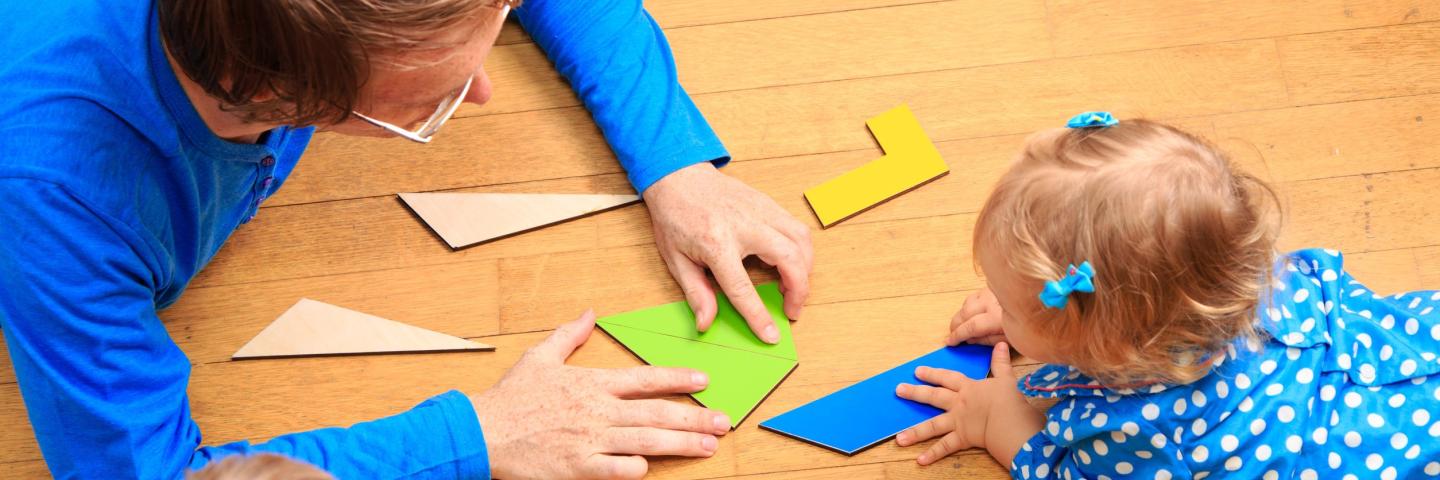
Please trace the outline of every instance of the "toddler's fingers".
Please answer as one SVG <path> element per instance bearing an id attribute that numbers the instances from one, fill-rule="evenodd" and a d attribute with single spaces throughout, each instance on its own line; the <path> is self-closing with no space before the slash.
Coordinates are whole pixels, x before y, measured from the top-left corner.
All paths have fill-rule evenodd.
<path id="1" fill-rule="evenodd" d="M 960 373 L 952 370 L 926 367 L 917 367 L 915 373 L 918 378 L 929 383 L 942 386 L 950 390 L 958 392 L 975 379 L 971 379 Z"/>
<path id="2" fill-rule="evenodd" d="M 973 317 L 953 328 L 946 340 L 947 345 L 954 346 L 968 341 L 974 343 L 978 341 L 982 343 L 986 338 L 999 334 L 1003 334 L 1003 330 L 999 328 L 998 324 L 993 325 L 983 316 Z"/>
<path id="3" fill-rule="evenodd" d="M 949 421 L 946 414 L 940 414 L 916 426 L 906 430 L 897 435 L 896 439 L 899 446 L 909 446 L 922 441 L 928 440 L 937 436 L 947 434 L 954 430 L 953 422 Z"/>
<path id="4" fill-rule="evenodd" d="M 1004 379 L 1014 381 L 1016 377 L 1013 372 L 1013 368 L 1011 363 L 1010 348 L 1006 341 L 995 344 L 992 356 L 992 361 L 991 365 L 994 378 Z"/>
<path id="5" fill-rule="evenodd" d="M 943 409 L 947 408 L 956 393 L 943 388 L 939 388 L 926 385 L 914 385 L 901 383 L 896 389 L 896 394 L 902 398 L 923 403 Z"/>
<path id="6" fill-rule="evenodd" d="M 957 315 L 958 317 L 963 319 L 970 318 L 986 310 L 985 306 L 987 302 L 981 301 L 978 293 L 967 297 Z"/>
<path id="7" fill-rule="evenodd" d="M 928 465 L 958 451 L 972 447 L 962 437 L 960 431 L 953 431 L 943 437 L 917 458 L 917 462 L 922 465 Z"/>

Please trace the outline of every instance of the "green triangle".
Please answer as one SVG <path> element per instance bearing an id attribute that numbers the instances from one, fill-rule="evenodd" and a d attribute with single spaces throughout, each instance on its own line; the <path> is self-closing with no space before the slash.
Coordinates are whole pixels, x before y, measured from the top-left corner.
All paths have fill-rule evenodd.
<path id="1" fill-rule="evenodd" d="M 717 294 L 717 312 L 715 320 L 710 329 L 703 333 L 697 331 L 695 324 L 695 316 L 687 303 L 682 301 L 605 317 L 597 320 L 600 326 L 615 325 L 717 345 L 730 347 L 791 360 L 798 360 L 790 329 L 790 323 L 783 310 L 784 300 L 776 283 L 759 284 L 756 289 L 781 334 L 781 340 L 776 345 L 766 344 L 755 336 L 743 318 L 722 292 Z"/>
<path id="2" fill-rule="evenodd" d="M 599 325 L 605 332 L 647 363 L 654 366 L 691 368 L 705 373 L 710 377 L 707 389 L 690 395 L 706 407 L 723 412 L 730 417 L 732 430 L 747 417 L 789 374 L 798 365 L 797 361 L 656 333 L 615 325 Z"/>

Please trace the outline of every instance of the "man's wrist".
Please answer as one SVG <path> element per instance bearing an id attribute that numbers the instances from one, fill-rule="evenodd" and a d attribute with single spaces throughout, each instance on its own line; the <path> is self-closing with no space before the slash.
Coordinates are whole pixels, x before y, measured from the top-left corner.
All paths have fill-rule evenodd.
<path id="1" fill-rule="evenodd" d="M 684 183 L 685 179 L 700 175 L 704 175 L 718 173 L 718 169 L 709 161 L 704 161 L 689 165 L 676 170 L 662 177 L 645 190 L 642 195 L 647 202 L 650 202 L 678 183 Z"/>

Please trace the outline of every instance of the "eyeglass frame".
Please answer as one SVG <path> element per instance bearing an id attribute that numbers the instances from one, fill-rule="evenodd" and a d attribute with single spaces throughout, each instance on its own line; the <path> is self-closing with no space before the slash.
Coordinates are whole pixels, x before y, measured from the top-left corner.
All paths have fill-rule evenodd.
<path id="1" fill-rule="evenodd" d="M 476 75 L 472 74 L 463 86 L 446 97 L 437 105 L 436 110 L 428 119 L 413 131 L 382 120 L 374 118 L 353 110 L 351 114 L 370 124 L 417 143 L 428 144 L 443 124 L 449 120 L 463 103 L 475 79 Z M 507 17 L 511 7 L 507 3 L 502 8 L 502 21 Z"/>

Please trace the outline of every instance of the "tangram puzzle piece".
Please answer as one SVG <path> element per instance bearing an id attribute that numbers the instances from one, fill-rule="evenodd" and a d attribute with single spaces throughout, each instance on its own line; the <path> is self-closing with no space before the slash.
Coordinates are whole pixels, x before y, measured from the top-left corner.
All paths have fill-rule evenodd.
<path id="1" fill-rule="evenodd" d="M 735 428 L 799 365 L 788 320 L 783 312 L 783 298 L 776 284 L 770 283 L 756 287 L 780 332 L 782 341 L 774 345 L 767 344 L 755 337 L 742 317 L 723 294 L 717 295 L 718 307 L 715 321 L 707 332 L 696 331 L 694 314 L 684 301 L 597 319 L 597 326 L 649 365 L 691 368 L 707 373 L 710 381 L 706 389 L 691 396 L 702 405 L 726 413 Z"/>
<path id="2" fill-rule="evenodd" d="M 398 197 L 453 249 L 457 249 L 509 236 L 626 205 L 641 200 L 637 195 L 582 194 L 447 193 L 400 193 Z"/>
<path id="3" fill-rule="evenodd" d="M 867 124 L 885 153 L 883 157 L 805 191 L 804 195 L 823 226 L 828 227 L 949 173 L 948 168 L 936 148 L 926 135 L 908 106 L 903 104 L 869 120 Z"/>
<path id="4" fill-rule="evenodd" d="M 760 427 L 848 455 L 854 454 L 894 436 L 900 432 L 942 413 L 940 409 L 898 397 L 894 391 L 900 383 L 925 384 L 914 375 L 915 368 L 922 366 L 954 370 L 974 379 L 985 379 L 990 367 L 991 349 L 983 346 L 961 345 L 942 348 L 880 374 L 762 422 Z"/>
<path id="5" fill-rule="evenodd" d="M 293 306 L 233 355 L 231 359 L 263 358 L 378 353 L 462 351 L 467 350 L 494 350 L 495 347 L 451 336 L 308 299 L 302 299 Z"/>

